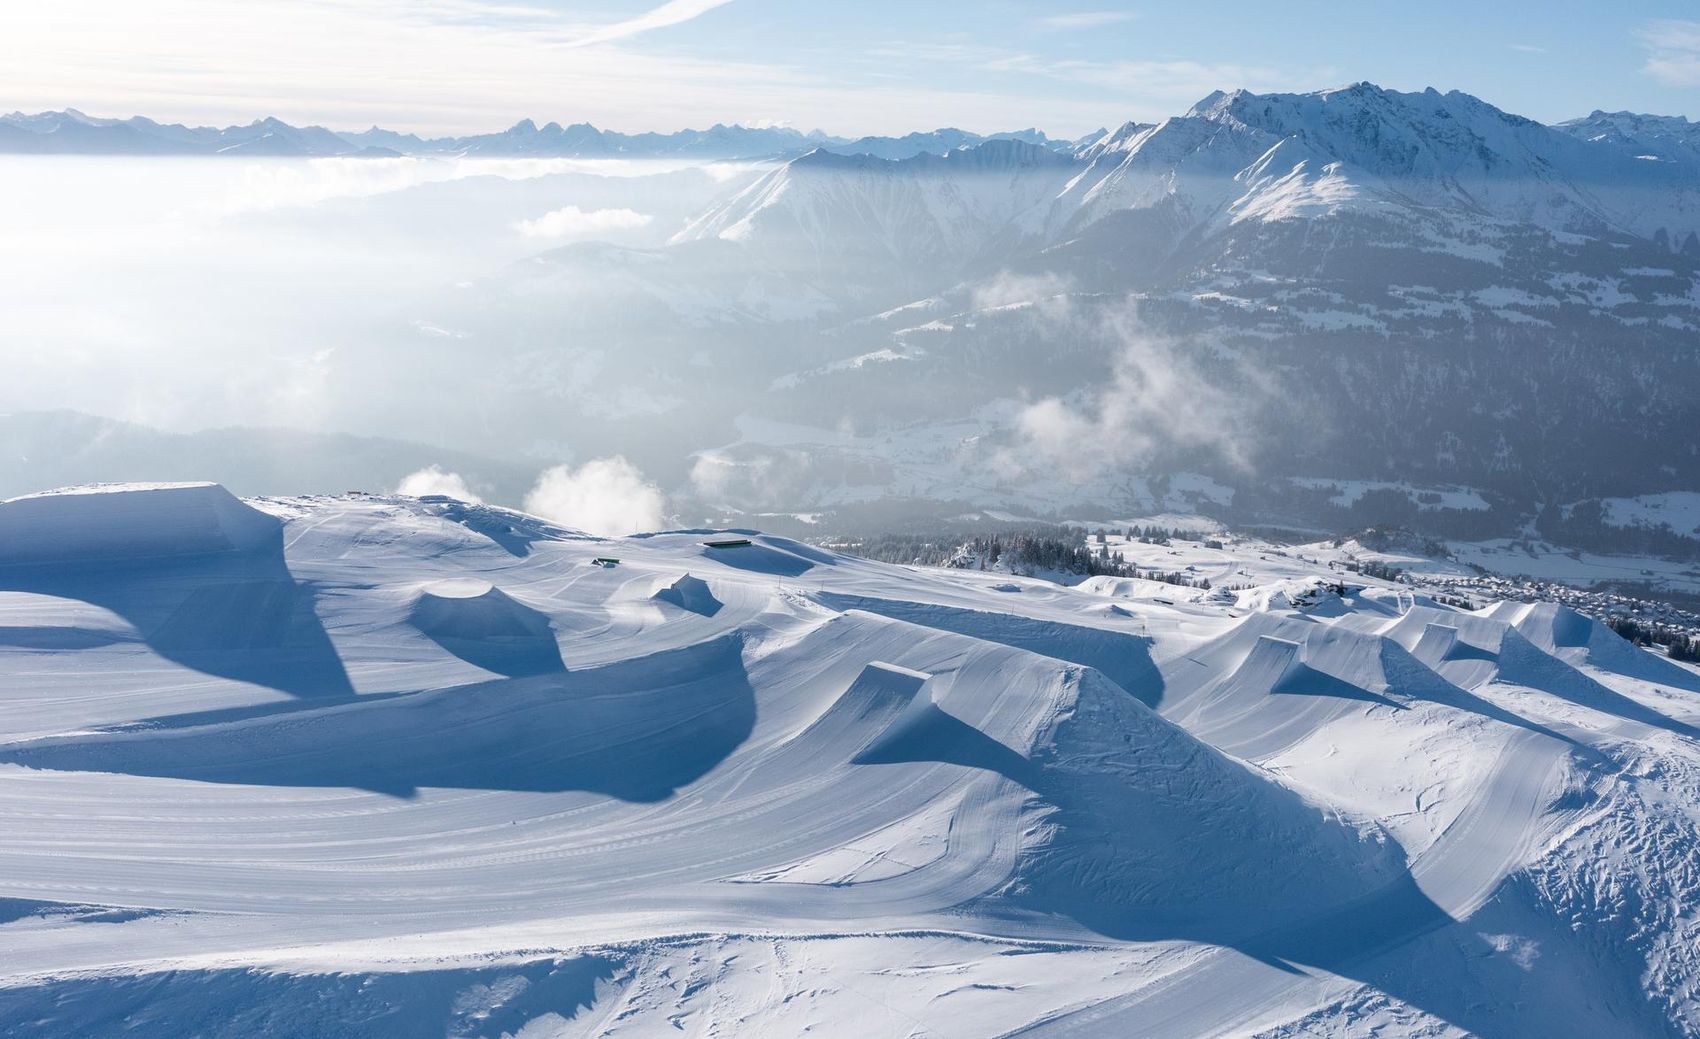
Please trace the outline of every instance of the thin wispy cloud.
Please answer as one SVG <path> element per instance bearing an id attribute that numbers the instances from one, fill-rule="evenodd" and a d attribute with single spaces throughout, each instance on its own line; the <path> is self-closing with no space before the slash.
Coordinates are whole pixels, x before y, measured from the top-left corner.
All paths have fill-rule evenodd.
<path id="1" fill-rule="evenodd" d="M 1642 72 L 1667 86 L 1682 87 L 1700 86 L 1700 21 L 1676 20 L 1659 20 L 1647 24 L 1635 33 L 1648 54 Z"/>
<path id="2" fill-rule="evenodd" d="M 1136 17 L 1134 13 L 1117 11 L 1087 11 L 1046 16 L 1036 20 L 1036 24 L 1045 29 L 1063 31 L 1099 28 L 1131 21 Z"/>
<path id="3" fill-rule="evenodd" d="M 1543 54 L 1548 53 L 1546 48 L 1535 45 L 1518 43 L 1510 45 L 1510 49 L 1521 53 L 1538 54 Z"/>
<path id="4" fill-rule="evenodd" d="M 672 0 L 635 18 L 620 22 L 595 31 L 573 42 L 571 46 L 584 46 L 607 43 L 635 36 L 643 33 L 684 23 L 725 5 L 732 0 Z"/>

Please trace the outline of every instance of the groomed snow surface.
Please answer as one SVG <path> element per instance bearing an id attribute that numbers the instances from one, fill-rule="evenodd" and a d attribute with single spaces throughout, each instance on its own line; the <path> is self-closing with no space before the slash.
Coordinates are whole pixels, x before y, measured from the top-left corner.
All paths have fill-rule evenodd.
<path id="1" fill-rule="evenodd" d="M 1700 673 L 1631 647 L 1588 619 L 1551 605 L 1503 604 L 1464 613 L 1370 580 L 1334 594 L 1295 594 L 1293 580 L 1261 592 L 1166 601 L 1111 581 L 1072 589 L 999 575 L 881 565 L 750 532 L 683 531 L 606 541 L 453 499 L 364 497 L 239 501 L 211 484 L 76 490 L 0 503 L 0 1028 L 8 1036 L 1222 1036 L 1662 1036 L 1700 1032 Z"/>

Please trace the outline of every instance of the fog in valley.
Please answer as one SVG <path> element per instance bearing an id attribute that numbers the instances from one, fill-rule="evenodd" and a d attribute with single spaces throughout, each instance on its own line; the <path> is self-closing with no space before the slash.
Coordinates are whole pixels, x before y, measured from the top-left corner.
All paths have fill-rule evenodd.
<path id="1" fill-rule="evenodd" d="M 394 488 L 418 468 L 454 461 L 477 492 L 515 506 L 545 468 L 586 462 L 627 442 L 611 427 L 654 427 L 630 442 L 661 479 L 678 479 L 691 463 L 657 450 L 703 431 L 703 411 L 668 388 L 629 379 L 618 367 L 620 319 L 600 301 L 611 288 L 592 277 L 562 278 L 565 300 L 526 299 L 527 267 L 556 250 L 595 241 L 639 250 L 661 246 L 697 211 L 756 176 L 755 166 L 555 159 L 347 158 L 255 160 L 13 156 L 0 159 L 0 276 L 8 286 L 8 377 L 0 382 L 0 410 L 23 449 L 0 457 L 0 493 L 11 495 L 86 478 L 218 479 L 251 494 Z M 158 434 L 204 434 L 236 427 L 239 436 L 171 437 Z M 351 446 L 330 433 L 392 442 Z M 295 451 L 296 472 L 280 456 Z"/>

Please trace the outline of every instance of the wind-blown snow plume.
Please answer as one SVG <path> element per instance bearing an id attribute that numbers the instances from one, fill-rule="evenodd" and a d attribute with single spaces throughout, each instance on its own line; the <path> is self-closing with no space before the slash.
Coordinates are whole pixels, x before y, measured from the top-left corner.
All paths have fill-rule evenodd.
<path id="1" fill-rule="evenodd" d="M 434 464 L 409 474 L 402 479 L 397 487 L 396 493 L 413 497 L 440 495 L 475 504 L 481 503 L 482 499 L 470 489 L 463 477 L 458 473 L 445 470 Z"/>
<path id="2" fill-rule="evenodd" d="M 577 469 L 564 465 L 544 471 L 525 499 L 525 511 L 588 533 L 603 535 L 617 535 L 656 530 L 663 526 L 665 499 L 659 488 L 647 480 L 639 469 L 622 456 L 591 460 Z"/>
<path id="3" fill-rule="evenodd" d="M 642 228 L 652 222 L 652 216 L 626 208 L 614 208 L 586 211 L 570 204 L 533 219 L 520 221 L 514 226 L 526 237 L 559 238 Z"/>

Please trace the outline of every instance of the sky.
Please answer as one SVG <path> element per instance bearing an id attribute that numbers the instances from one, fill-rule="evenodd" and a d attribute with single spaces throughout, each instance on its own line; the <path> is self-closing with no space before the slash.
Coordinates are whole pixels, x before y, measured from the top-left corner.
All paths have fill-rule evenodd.
<path id="1" fill-rule="evenodd" d="M 1463 89 L 1511 111 L 1550 123 L 1601 108 L 1700 117 L 1700 12 L 1693 0 L 1430 2 L 1240 2 L 1052 3 L 978 0 L 807 2 L 776 0 L 19 0 L 0 34 L 0 110 L 80 109 L 91 114 L 226 125 L 267 115 L 350 130 L 372 125 L 431 134 L 490 132 L 526 117 L 638 132 L 729 122 L 779 124 L 849 135 L 956 126 L 981 132 L 1035 126 L 1061 137 L 1182 112 L 1214 88 L 1301 92 L 1365 80 L 1396 89 Z"/>

